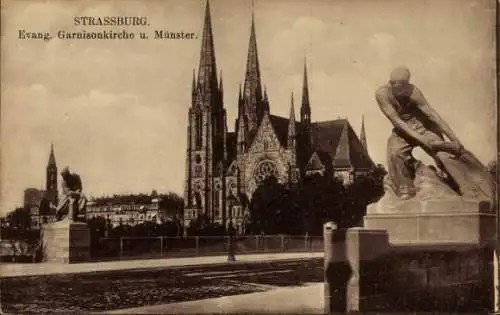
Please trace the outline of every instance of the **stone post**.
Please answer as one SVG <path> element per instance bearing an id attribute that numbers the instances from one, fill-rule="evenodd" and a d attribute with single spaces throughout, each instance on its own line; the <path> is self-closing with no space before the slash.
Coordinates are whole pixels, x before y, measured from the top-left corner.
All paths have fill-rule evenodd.
<path id="1" fill-rule="evenodd" d="M 83 262 L 90 260 L 90 231 L 87 224 L 83 222 L 70 222 L 72 221 L 68 219 L 51 224 L 47 224 L 43 229 L 43 241 L 42 243 L 44 255 L 43 260 L 47 262 L 68 263 Z"/>
<path id="2" fill-rule="evenodd" d="M 371 230 L 362 228 L 340 229 L 333 222 L 329 222 L 324 225 L 324 247 L 325 251 L 324 266 L 325 277 L 324 292 L 324 298 L 325 314 L 364 311 L 361 302 L 364 292 L 362 292 L 362 280 L 363 282 L 362 265 L 363 262 L 373 260 L 387 252 L 390 248 L 387 231 L 383 230 Z"/>
<path id="3" fill-rule="evenodd" d="M 325 253 L 324 260 L 324 314 L 332 314 L 338 312 L 345 312 L 346 308 L 346 281 L 348 277 L 348 274 L 345 256 L 345 230 L 339 230 L 334 222 L 328 222 L 324 224 L 323 234 L 324 240 L 324 249 Z"/>
<path id="4" fill-rule="evenodd" d="M 384 230 L 373 230 L 362 228 L 351 228 L 347 230 L 346 241 L 346 257 L 349 263 L 351 274 L 347 284 L 347 289 L 346 312 L 353 312 L 366 311 L 363 307 L 361 301 L 364 294 L 362 287 L 365 276 L 363 273 L 363 264 L 375 259 L 386 252 L 390 249 L 388 233 Z"/>
<path id="5" fill-rule="evenodd" d="M 500 312 L 500 283 L 499 278 L 500 280 L 499 267 L 498 245 L 494 248 L 493 253 L 493 285 L 494 299 L 493 304 L 494 302 L 493 309 L 493 313 L 497 314 L 498 313 Z"/>

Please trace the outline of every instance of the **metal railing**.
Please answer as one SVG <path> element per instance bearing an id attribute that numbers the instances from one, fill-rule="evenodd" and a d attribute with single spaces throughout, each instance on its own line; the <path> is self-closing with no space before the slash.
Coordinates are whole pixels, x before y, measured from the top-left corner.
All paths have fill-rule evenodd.
<path id="1" fill-rule="evenodd" d="M 228 236 L 203 236 L 181 237 L 131 237 L 109 238 L 101 238 L 92 245 L 91 252 L 92 259 L 107 259 L 111 260 L 120 259 L 145 258 L 176 257 L 212 256 L 228 254 L 229 249 L 229 241 Z M 233 236 L 233 244 L 236 255 L 262 253 L 299 252 L 314 252 L 323 251 L 323 237 L 276 235 L 259 235 L 255 236 Z"/>

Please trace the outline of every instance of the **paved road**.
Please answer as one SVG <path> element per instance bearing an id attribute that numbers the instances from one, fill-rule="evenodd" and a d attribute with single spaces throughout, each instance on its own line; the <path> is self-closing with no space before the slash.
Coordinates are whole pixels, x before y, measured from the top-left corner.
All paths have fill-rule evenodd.
<path id="1" fill-rule="evenodd" d="M 3 278 L 1 282 L 1 297 L 3 311 L 8 313 L 37 312 L 97 312 L 203 299 L 249 293 L 262 292 L 281 287 L 298 286 L 314 282 L 323 282 L 323 258 L 312 258 L 311 259 L 264 262 L 253 262 L 233 264 L 202 266 L 159 268 L 149 268 L 130 270 L 107 271 L 92 273 L 68 274 L 57 274 L 42 276 Z"/>
<path id="2" fill-rule="evenodd" d="M 69 273 L 69 274 L 84 273 L 102 271 L 110 271 L 125 270 L 145 268 L 167 268 L 174 267 L 210 265 L 223 264 L 227 264 L 227 253 L 226 255 L 170 258 L 151 259 L 124 260 L 100 262 L 91 262 L 74 264 L 52 263 L 40 263 L 36 264 L 30 263 L 9 263 L 0 265 L 0 272 L 1 278 L 25 276 L 46 275 Z M 298 252 L 294 253 L 266 253 L 237 255 L 235 264 L 260 261 L 265 262 L 288 259 L 319 258 L 324 256 L 324 252 Z"/>

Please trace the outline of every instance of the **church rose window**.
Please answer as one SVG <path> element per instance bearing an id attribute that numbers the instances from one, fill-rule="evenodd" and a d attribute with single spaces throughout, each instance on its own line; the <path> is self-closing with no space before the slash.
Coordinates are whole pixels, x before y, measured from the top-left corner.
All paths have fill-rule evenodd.
<path id="1" fill-rule="evenodd" d="M 262 182 L 263 180 L 272 176 L 278 179 L 279 175 L 276 165 L 273 162 L 269 161 L 265 161 L 261 163 L 257 166 L 257 167 L 254 174 L 255 180 L 258 183 Z"/>

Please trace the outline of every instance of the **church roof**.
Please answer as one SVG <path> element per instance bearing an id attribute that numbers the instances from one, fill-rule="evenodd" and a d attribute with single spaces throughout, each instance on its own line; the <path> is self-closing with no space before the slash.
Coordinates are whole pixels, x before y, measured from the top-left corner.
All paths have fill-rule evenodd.
<path id="1" fill-rule="evenodd" d="M 362 145 L 359 139 L 354 132 L 347 119 L 337 119 L 339 120 L 326 121 L 313 123 L 311 126 L 311 141 L 314 151 L 318 152 L 321 160 L 325 163 L 323 154 L 327 154 L 331 159 L 335 168 L 348 168 L 352 167 L 360 169 L 367 168 L 372 168 L 374 164 Z"/>
<path id="2" fill-rule="evenodd" d="M 312 152 L 317 154 L 317 158 L 321 161 L 309 161 L 314 163 L 320 162 L 325 166 L 330 165 L 336 168 L 342 168 L 369 169 L 374 167 L 374 164 L 360 140 L 355 133 L 347 119 L 339 119 L 335 120 L 316 122 L 311 124 L 311 138 Z M 269 115 L 269 119 L 279 141 L 284 148 L 287 144 L 289 119 L 275 115 Z M 235 132 L 228 132 L 227 137 L 228 163 L 236 159 L 236 152 L 237 144 Z M 296 134 L 299 135 L 303 132 L 303 127 L 301 123 L 296 121 Z M 310 160 L 312 156 L 308 156 L 306 160 Z M 250 143 L 254 140 L 252 136 Z M 297 140 L 302 139 L 298 136 Z"/>

